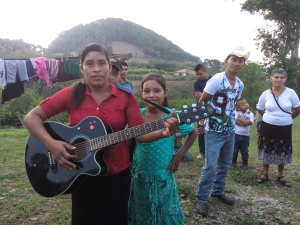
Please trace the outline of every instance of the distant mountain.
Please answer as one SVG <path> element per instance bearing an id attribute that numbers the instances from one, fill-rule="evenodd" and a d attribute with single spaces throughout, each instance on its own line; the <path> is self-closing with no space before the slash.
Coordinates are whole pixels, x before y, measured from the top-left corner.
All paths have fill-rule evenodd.
<path id="1" fill-rule="evenodd" d="M 98 43 L 106 47 L 111 47 L 114 53 L 133 53 L 133 57 L 138 58 L 149 57 L 169 61 L 176 61 L 196 63 L 200 63 L 200 58 L 192 55 L 189 53 L 184 51 L 179 47 L 164 37 L 135 23 L 118 18 L 108 18 L 95 21 L 85 25 L 81 24 L 63 32 L 54 40 L 51 43 L 47 49 L 50 54 L 79 52 L 83 47 L 90 43 Z"/>

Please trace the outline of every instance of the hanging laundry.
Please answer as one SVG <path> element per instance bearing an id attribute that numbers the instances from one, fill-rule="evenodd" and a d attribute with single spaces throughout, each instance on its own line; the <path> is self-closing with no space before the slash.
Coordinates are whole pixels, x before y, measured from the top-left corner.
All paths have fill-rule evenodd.
<path id="1" fill-rule="evenodd" d="M 24 82 L 20 81 L 19 75 L 17 74 L 16 78 L 16 82 L 14 83 L 8 83 L 5 88 L 6 89 L 2 90 L 2 99 L 1 104 L 4 104 L 5 102 L 20 96 L 24 93 Z"/>
<path id="2" fill-rule="evenodd" d="M 57 82 L 64 82 L 72 80 L 81 78 L 82 76 L 80 75 L 75 71 L 76 74 L 72 74 L 68 69 L 66 71 L 65 66 L 65 64 L 71 59 L 67 59 L 60 62 L 59 69 L 57 76 Z M 78 60 L 78 71 L 79 69 L 79 58 Z M 67 64 L 66 68 L 70 67 Z M 74 67 L 74 64 L 73 65 Z"/>
<path id="3" fill-rule="evenodd" d="M 3 79 L 5 79 L 5 71 L 4 60 L 2 59 L 0 59 L 0 84 L 1 88 L 5 88 L 3 86 L 3 82 L 5 82 L 7 81 Z"/>
<path id="4" fill-rule="evenodd" d="M 30 78 L 35 75 L 37 75 L 37 73 L 33 66 L 32 62 L 30 61 L 32 60 L 26 60 L 26 65 L 28 77 Z"/>
<path id="5" fill-rule="evenodd" d="M 35 62 L 36 58 L 30 58 L 30 60 L 32 64 L 33 68 L 36 68 L 36 60 Z"/>
<path id="6" fill-rule="evenodd" d="M 65 64 L 64 67 L 64 69 L 67 74 L 71 74 L 75 76 L 80 76 L 82 75 L 79 68 L 80 60 L 78 59 L 68 59 Z"/>
<path id="7" fill-rule="evenodd" d="M 6 101 L 8 101 L 19 96 L 24 93 L 24 81 L 28 81 L 28 79 L 38 82 L 39 87 L 40 87 L 46 84 L 51 88 L 55 88 L 54 83 L 68 81 L 82 78 L 82 74 L 80 72 L 79 65 L 80 61 L 78 57 L 64 58 L 47 59 L 44 57 L 36 57 L 38 58 L 20 59 L 0 59 L 0 86 L 3 89 L 2 94 L 2 104 Z"/>
<path id="8" fill-rule="evenodd" d="M 34 67 L 37 71 L 37 73 L 40 79 L 45 80 L 47 85 L 51 88 L 54 88 L 54 86 L 52 82 L 50 80 L 49 74 L 47 69 L 46 62 L 47 59 L 44 57 L 36 57 L 34 61 L 36 65 Z"/>
<path id="9" fill-rule="evenodd" d="M 48 69 L 51 82 L 54 83 L 57 81 L 57 77 L 59 68 L 60 60 L 53 59 L 49 59 L 48 62 Z"/>
<path id="10" fill-rule="evenodd" d="M 5 72 L 5 74 L 2 79 L 2 86 L 5 90 L 6 85 L 11 83 L 12 84 L 16 82 L 16 78 L 19 77 L 20 81 L 28 81 L 28 77 L 25 60 L 4 60 Z"/>

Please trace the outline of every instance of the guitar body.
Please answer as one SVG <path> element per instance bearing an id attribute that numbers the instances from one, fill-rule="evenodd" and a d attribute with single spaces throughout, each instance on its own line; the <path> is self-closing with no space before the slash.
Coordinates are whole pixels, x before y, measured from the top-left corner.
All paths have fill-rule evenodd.
<path id="1" fill-rule="evenodd" d="M 87 175 L 94 176 L 107 173 L 109 168 L 103 159 L 104 149 L 93 151 L 89 151 L 89 147 L 84 141 L 107 135 L 105 127 L 102 121 L 96 117 L 87 117 L 74 127 L 70 127 L 56 122 L 48 122 L 44 123 L 45 128 L 54 139 L 64 141 L 73 145 L 83 143 L 84 157 L 72 161 L 77 167 L 71 170 L 67 170 L 55 162 L 49 150 L 37 139 L 34 136 L 30 135 L 27 142 L 25 156 L 25 164 L 28 177 L 32 186 L 36 192 L 45 197 L 54 197 L 66 193 L 70 193 L 73 191 L 83 182 Z M 72 150 L 67 150 L 71 153 L 72 153 Z"/>

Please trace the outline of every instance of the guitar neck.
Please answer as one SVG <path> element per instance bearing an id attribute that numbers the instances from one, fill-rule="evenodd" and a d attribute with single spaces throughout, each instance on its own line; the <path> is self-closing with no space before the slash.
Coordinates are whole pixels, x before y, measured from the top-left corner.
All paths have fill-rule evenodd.
<path id="1" fill-rule="evenodd" d="M 167 117 L 162 119 L 146 123 L 141 125 L 126 129 L 103 136 L 89 140 L 87 141 L 89 146 L 90 151 L 93 151 L 104 148 L 123 141 L 126 140 L 139 136 L 164 128 L 164 124 L 166 120 L 171 117 Z"/>

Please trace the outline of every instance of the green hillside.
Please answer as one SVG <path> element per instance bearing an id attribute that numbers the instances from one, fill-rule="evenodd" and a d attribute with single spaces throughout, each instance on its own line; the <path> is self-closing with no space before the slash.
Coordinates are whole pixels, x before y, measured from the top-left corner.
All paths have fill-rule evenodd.
<path id="1" fill-rule="evenodd" d="M 200 62 L 199 57 L 194 56 L 184 51 L 179 47 L 164 37 L 135 23 L 118 18 L 108 18 L 95 21 L 88 24 L 81 24 L 63 32 L 54 40 L 53 40 L 48 49 L 49 53 L 55 54 L 62 53 L 79 52 L 82 47 L 90 43 L 98 43 L 106 47 L 110 47 L 112 41 L 121 41 L 129 43 L 142 49 L 145 55 L 154 58 L 164 60 L 171 60 L 198 63 Z"/>

